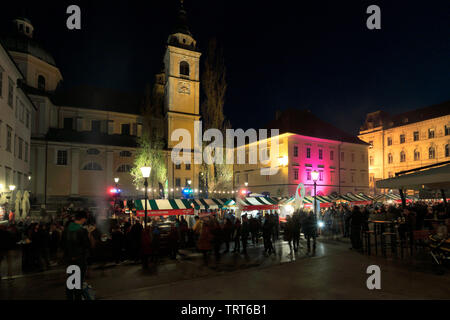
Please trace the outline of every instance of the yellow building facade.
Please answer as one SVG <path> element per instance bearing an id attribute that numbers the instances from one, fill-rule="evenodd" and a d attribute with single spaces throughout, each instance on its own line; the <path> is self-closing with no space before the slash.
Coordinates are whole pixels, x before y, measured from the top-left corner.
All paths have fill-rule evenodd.
<path id="1" fill-rule="evenodd" d="M 369 151 L 369 184 L 371 193 L 378 193 L 388 191 L 376 189 L 375 182 L 379 180 L 394 177 L 396 173 L 450 160 L 450 101 L 439 104 L 392 116 L 384 112 L 380 111 L 369 113 L 359 135 L 360 139 L 370 144 Z"/>

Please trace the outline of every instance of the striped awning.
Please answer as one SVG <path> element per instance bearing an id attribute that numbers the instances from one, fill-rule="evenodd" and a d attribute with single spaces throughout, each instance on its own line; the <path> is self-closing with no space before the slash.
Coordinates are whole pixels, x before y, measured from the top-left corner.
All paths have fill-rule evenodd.
<path id="1" fill-rule="evenodd" d="M 244 211 L 259 210 L 270 210 L 277 209 L 279 208 L 278 204 L 274 203 L 274 200 L 267 197 L 248 197 L 244 198 L 237 198 L 237 202 L 242 206 L 242 210 Z"/>
<path id="2" fill-rule="evenodd" d="M 172 215 L 194 215 L 194 206 L 189 200 L 185 199 L 148 199 L 147 202 L 147 213 L 149 216 Z M 140 200 L 136 200 L 135 203 L 136 211 L 138 216 L 145 216 L 145 199 Z"/>
<path id="3" fill-rule="evenodd" d="M 324 207 L 329 207 L 333 205 L 332 201 L 329 197 L 323 196 L 316 196 L 316 198 L 319 203 L 321 208 Z M 312 207 L 314 200 L 314 196 L 305 196 L 304 199 L 304 207 L 308 207 L 306 208 Z"/>

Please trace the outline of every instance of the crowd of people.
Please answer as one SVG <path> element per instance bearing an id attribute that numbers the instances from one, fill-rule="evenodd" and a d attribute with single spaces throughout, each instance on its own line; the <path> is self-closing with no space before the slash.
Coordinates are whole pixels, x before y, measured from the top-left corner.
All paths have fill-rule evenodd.
<path id="1" fill-rule="evenodd" d="M 195 216 L 194 223 L 188 223 L 184 216 L 174 217 L 169 221 L 151 220 L 146 226 L 137 220 L 131 220 L 126 217 L 101 221 L 87 210 L 76 211 L 65 209 L 56 216 L 41 222 L 33 222 L 29 219 L 0 226 L 0 261 L 6 260 L 10 277 L 11 251 L 22 247 L 22 268 L 24 272 L 45 270 L 53 266 L 66 264 L 72 259 L 82 259 L 87 264 L 95 262 L 104 265 L 109 262 L 118 264 L 128 261 L 141 264 L 145 270 L 149 267 L 149 263 L 156 264 L 163 255 L 176 260 L 180 249 L 190 248 L 202 253 L 205 265 L 209 264 L 210 255 L 214 254 L 215 262 L 219 263 L 222 255 L 231 253 L 247 255 L 249 244 L 256 246 L 262 241 L 265 256 L 269 256 L 276 253 L 275 242 L 279 240 L 281 234 L 289 246 L 291 255 L 302 247 L 300 241 L 302 233 L 306 242 L 306 253 L 315 253 L 317 236 L 335 240 L 350 237 L 353 250 L 359 251 L 362 247 L 361 231 L 369 229 L 368 220 L 390 220 L 401 219 L 402 223 L 399 232 L 404 235 L 413 230 L 419 230 L 432 227 L 429 219 L 449 219 L 448 209 L 441 203 L 413 202 L 403 208 L 399 205 L 381 205 L 351 206 L 342 204 L 323 209 L 316 215 L 311 210 L 300 210 L 287 217 L 285 222 L 281 223 L 277 213 L 251 215 L 243 214 L 240 220 L 230 213 L 220 214 L 210 214 L 203 217 Z"/>

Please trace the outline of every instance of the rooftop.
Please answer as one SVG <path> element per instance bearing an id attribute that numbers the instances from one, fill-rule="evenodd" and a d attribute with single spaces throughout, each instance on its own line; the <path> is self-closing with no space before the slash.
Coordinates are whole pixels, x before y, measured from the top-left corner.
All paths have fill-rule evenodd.
<path id="1" fill-rule="evenodd" d="M 130 92 L 125 92 L 117 90 L 84 85 L 70 88 L 62 88 L 57 90 L 51 99 L 54 105 L 106 111 L 133 114 L 141 114 L 141 109 L 143 96 L 144 95 Z"/>
<path id="2" fill-rule="evenodd" d="M 276 119 L 273 120 L 266 125 L 266 129 L 279 129 L 280 134 L 287 133 L 292 133 L 307 136 L 351 143 L 362 144 L 367 144 L 361 140 L 326 122 L 315 115 L 310 111 L 290 108 L 282 111 L 277 112 Z"/>

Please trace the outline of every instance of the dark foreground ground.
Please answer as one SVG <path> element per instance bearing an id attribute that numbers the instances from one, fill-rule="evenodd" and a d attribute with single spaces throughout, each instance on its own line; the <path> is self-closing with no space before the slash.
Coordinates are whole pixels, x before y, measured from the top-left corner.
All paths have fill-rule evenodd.
<path id="1" fill-rule="evenodd" d="M 269 299 L 450 299 L 450 271 L 443 275 L 437 275 L 433 273 L 428 256 L 422 254 L 421 258 L 412 260 L 407 256 L 403 260 L 378 256 L 369 257 L 350 250 L 348 241 L 334 241 L 321 239 L 318 243 L 317 255 L 313 257 L 306 255 L 304 248 L 293 256 L 289 255 L 289 248 L 286 242 L 279 241 L 276 246 L 277 250 L 276 256 L 264 257 L 261 246 L 250 246 L 248 257 L 229 253 L 223 256 L 221 263 L 216 266 L 213 262 L 210 267 L 202 267 L 202 257 L 197 253 L 189 251 L 182 251 L 183 255 L 176 261 L 165 259 L 157 267 L 144 272 L 140 265 L 129 264 L 115 265 L 111 264 L 102 269 L 93 265 L 89 271 L 88 282 L 95 288 L 97 299 L 252 299 L 260 300 Z M 66 276 L 63 269 L 56 268 L 45 272 L 25 275 L 17 274 L 11 280 L 0 280 L 0 299 L 65 299 L 64 288 Z M 366 281 L 369 276 L 366 272 L 368 265 L 378 265 L 381 269 L 381 290 L 367 290 Z M 6 265 L 1 266 L 3 272 Z"/>

